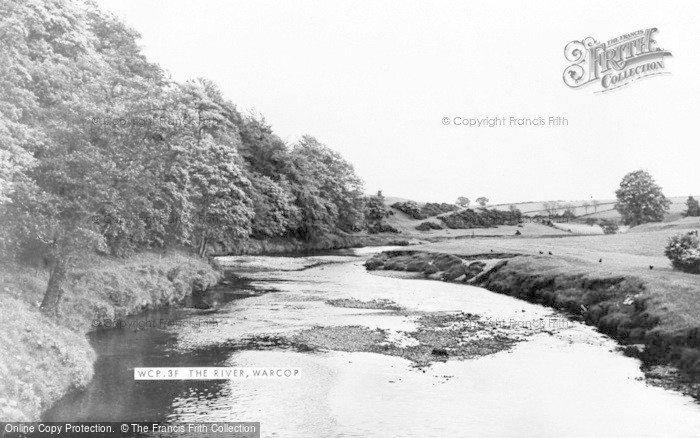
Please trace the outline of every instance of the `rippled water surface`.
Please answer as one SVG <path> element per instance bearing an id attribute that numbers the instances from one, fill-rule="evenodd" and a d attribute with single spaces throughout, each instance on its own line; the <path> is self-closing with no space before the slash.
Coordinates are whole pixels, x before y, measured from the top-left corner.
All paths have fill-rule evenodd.
<path id="1" fill-rule="evenodd" d="M 177 309 L 140 315 L 136 320 L 171 320 L 185 322 L 168 328 L 124 329 L 95 334 L 91 339 L 100 356 L 93 381 L 86 392 L 63 399 L 47 415 L 45 420 L 128 421 L 261 421 L 262 437 L 312 437 L 635 436 L 700 436 L 700 407 L 689 397 L 645 384 L 638 362 L 619 353 L 614 342 L 585 325 L 571 322 L 549 309 L 465 285 L 374 275 L 364 271 L 362 256 L 328 256 L 307 258 L 253 257 L 226 260 L 253 280 L 248 284 L 217 291 L 208 298 L 216 304 L 214 310 Z M 384 331 L 390 341 L 400 345 L 417 326 L 418 316 L 435 312 L 463 312 L 480 315 L 482 321 L 540 322 L 543 326 L 506 328 L 518 341 L 512 348 L 473 359 L 440 361 L 421 367 L 402 357 L 375 353 L 328 350 L 305 351 L 274 343 L 263 348 L 249 340 L 267 336 L 279 338 L 320 327 L 360 326 Z M 304 371 L 301 380 L 133 381 L 134 366 L 204 366 L 297 367 Z M 403 308 L 402 312 L 330 306 L 327 299 L 390 300 Z"/>

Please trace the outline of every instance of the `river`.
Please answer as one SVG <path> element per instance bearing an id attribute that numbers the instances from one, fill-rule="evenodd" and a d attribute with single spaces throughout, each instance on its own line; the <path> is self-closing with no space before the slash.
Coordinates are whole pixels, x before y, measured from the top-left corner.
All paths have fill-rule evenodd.
<path id="1" fill-rule="evenodd" d="M 382 248 L 311 257 L 238 257 L 224 260 L 250 281 L 218 288 L 207 295 L 213 309 L 176 308 L 146 313 L 130 319 L 133 327 L 93 333 L 90 339 L 99 356 L 93 381 L 83 393 L 67 396 L 45 414 L 45 421 L 260 421 L 263 437 L 425 437 L 698 436 L 700 432 L 700 405 L 682 394 L 646 384 L 637 360 L 623 356 L 612 339 L 553 310 L 472 286 L 369 273 L 362 265 L 368 253 Z M 150 366 L 221 366 L 302 368 L 301 380 L 224 380 L 134 381 L 133 368 Z M 447 357 L 423 344 L 444 342 L 451 329 L 464 337 Z M 171 321 L 170 325 L 149 326 L 149 321 Z M 367 342 L 381 336 L 381 348 Z"/>

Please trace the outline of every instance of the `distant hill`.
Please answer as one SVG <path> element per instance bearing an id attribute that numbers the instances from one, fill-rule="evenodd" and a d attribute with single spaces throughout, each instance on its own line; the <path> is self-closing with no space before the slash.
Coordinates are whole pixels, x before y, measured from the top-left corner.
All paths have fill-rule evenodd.
<path id="1" fill-rule="evenodd" d="M 602 234 L 602 230 L 597 226 L 583 225 L 584 220 L 588 218 L 620 220 L 621 216 L 614 208 L 616 201 L 612 199 L 598 201 L 597 211 L 590 205 L 587 210 L 583 205 L 584 201 L 559 201 L 562 205 L 571 204 L 575 206 L 575 213 L 578 217 L 572 222 L 565 224 L 555 224 L 553 228 L 540 224 L 524 224 L 524 227 L 500 226 L 496 228 L 491 228 L 459 230 L 446 230 L 418 231 L 414 227 L 425 221 L 440 223 L 439 215 L 433 216 L 423 220 L 417 220 L 390 206 L 395 203 L 409 201 L 408 197 L 385 196 L 385 203 L 394 214 L 385 221 L 400 231 L 404 236 L 425 237 L 449 237 L 497 235 L 513 235 L 517 229 L 525 236 L 572 235 Z M 672 227 L 680 229 L 700 229 L 700 218 L 683 218 L 682 213 L 686 208 L 687 195 L 668 198 L 672 202 L 669 212 L 662 223 L 648 224 L 632 228 L 632 232 L 640 232 L 666 229 L 664 225 L 674 221 Z M 507 210 L 514 204 L 525 215 L 544 215 L 548 212 L 543 208 L 546 201 L 531 201 L 527 202 L 487 205 L 489 209 Z M 420 207 L 424 206 L 426 202 L 415 201 Z M 478 208 L 473 203 L 470 208 Z M 700 200 L 700 195 L 694 197 Z"/>

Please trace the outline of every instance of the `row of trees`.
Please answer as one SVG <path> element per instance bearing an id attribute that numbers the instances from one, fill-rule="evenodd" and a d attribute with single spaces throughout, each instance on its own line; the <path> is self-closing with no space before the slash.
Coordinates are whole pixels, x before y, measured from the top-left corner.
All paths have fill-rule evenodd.
<path id="1" fill-rule="evenodd" d="M 584 201 L 578 206 L 571 203 L 563 203 L 559 201 L 551 201 L 543 203 L 543 208 L 545 212 L 551 216 L 558 216 L 560 215 L 571 218 L 576 217 L 576 208 L 584 208 L 584 214 L 588 214 L 591 208 L 595 214 L 602 202 L 596 200 Z"/>
<path id="2" fill-rule="evenodd" d="M 263 118 L 241 114 L 211 81 L 201 79 L 180 83 L 172 81 L 159 66 L 148 61 L 137 46 L 138 34 L 113 16 L 102 12 L 90 2 L 67 0 L 6 0 L 0 3 L 0 221 L 0 249 L 4 255 L 49 268 L 50 278 L 42 309 L 55 310 L 68 269 L 80 257 L 95 251 L 121 256 L 143 248 L 178 246 L 192 247 L 203 256 L 212 244 L 232 245 L 237 239 L 281 236 L 311 241 L 327 233 L 358 230 L 365 223 L 362 183 L 349 163 L 310 135 L 290 146 L 276 136 Z"/>
<path id="3" fill-rule="evenodd" d="M 468 198 L 463 196 L 461 196 L 457 198 L 456 204 L 461 207 L 466 208 L 468 208 L 472 201 Z M 489 203 L 489 199 L 483 196 L 478 198 L 475 201 L 479 206 L 483 208 Z"/>

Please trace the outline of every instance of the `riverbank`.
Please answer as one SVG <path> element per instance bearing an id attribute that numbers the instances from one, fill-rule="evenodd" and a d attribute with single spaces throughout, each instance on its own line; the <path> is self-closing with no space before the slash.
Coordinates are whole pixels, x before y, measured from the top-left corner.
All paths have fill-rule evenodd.
<path id="1" fill-rule="evenodd" d="M 359 233 L 355 234 L 329 234 L 311 242 L 306 242 L 296 239 L 290 238 L 248 239 L 237 241 L 232 246 L 212 245 L 210 256 L 227 256 L 250 255 L 256 256 L 275 255 L 307 255 L 334 250 L 365 247 L 388 246 L 408 246 L 432 241 L 445 240 L 440 238 L 424 239 L 417 238 L 413 234 L 407 235 L 390 233 L 372 234 Z"/>
<path id="2" fill-rule="evenodd" d="M 0 376 L 0 418 L 4 421 L 38 421 L 43 411 L 66 393 L 83 388 L 92 378 L 95 354 L 86 337 L 90 331 L 109 326 L 120 319 L 150 309 L 165 307 L 183 302 L 193 291 L 204 290 L 218 282 L 221 274 L 204 260 L 185 253 L 171 252 L 166 254 L 142 253 L 125 260 L 96 258 L 89 264 L 73 271 L 66 281 L 65 292 L 59 311 L 59 317 L 48 317 L 38 310 L 47 281 L 46 272 L 16 265 L 4 265 L 0 271 L 0 324 L 3 328 L 4 337 L 0 337 Z"/>
<path id="3" fill-rule="evenodd" d="M 0 341 L 0 348 L 4 353 L 0 359 L 0 419 L 7 421 L 38 421 L 42 412 L 66 393 L 81 389 L 91 380 L 96 356 L 86 337 L 92 330 L 113 328 L 123 318 L 146 311 L 183 303 L 188 296 L 216 284 L 221 278 L 221 272 L 216 265 L 188 253 L 174 251 L 166 253 L 141 253 L 126 259 L 116 259 L 96 256 L 90 263 L 72 271 L 67 280 L 58 318 L 49 317 L 41 313 L 39 308 L 49 276 L 45 271 L 16 264 L 4 264 L 0 272 L 0 320 L 6 334 Z M 401 246 L 420 243 L 414 240 L 407 240 L 395 235 L 329 235 L 315 242 L 307 243 L 292 239 L 248 240 L 241 242 L 233 249 L 217 248 L 222 253 L 260 255 L 305 254 L 337 249 L 391 244 Z"/>
<path id="4" fill-rule="evenodd" d="M 658 366 L 674 365 L 681 373 L 666 373 L 683 391 L 700 399 L 700 315 L 700 276 L 674 271 L 662 254 L 664 240 L 676 229 L 639 234 L 541 239 L 470 239 L 419 246 L 412 250 L 383 253 L 368 260 L 366 267 L 371 270 L 413 271 L 430 278 L 472 284 L 500 293 L 563 310 L 608 334 L 625 346 L 625 353 L 641 359 L 645 370 L 653 377 L 658 378 Z"/>
<path id="5" fill-rule="evenodd" d="M 410 273 L 387 271 L 367 273 L 363 265 L 367 258 L 334 254 L 309 257 L 266 257 L 269 269 L 257 270 L 263 257 L 241 256 L 239 267 L 229 264 L 237 275 L 254 259 L 256 267 L 240 285 L 217 289 L 211 296 L 216 311 L 175 310 L 167 314 L 179 323 L 166 329 L 145 326 L 144 330 L 112 330 L 101 333 L 95 347 L 99 354 L 94 377 L 84 392 L 61 400 L 43 419 L 50 421 L 121 421 L 220 422 L 255 417 L 271 433 L 289 437 L 385 436 L 387 429 L 397 436 L 462 436 L 465 429 L 480 436 L 508 436 L 508 430 L 537 430 L 542 436 L 600 436 L 601 425 L 617 436 L 663 436 L 665 430 L 681 430 L 683 436 L 691 436 L 700 428 L 700 408 L 687 396 L 647 385 L 636 361 L 616 352 L 617 343 L 588 326 L 567 320 L 563 313 L 480 288 L 447 282 L 408 280 Z M 137 365 L 169 367 L 193 366 L 274 367 L 301 368 L 302 380 L 200 380 L 147 382 L 134 381 L 127 368 Z M 161 311 L 131 320 L 146 322 L 162 317 Z M 438 430 L 431 421 L 436 418 L 444 419 Z"/>

